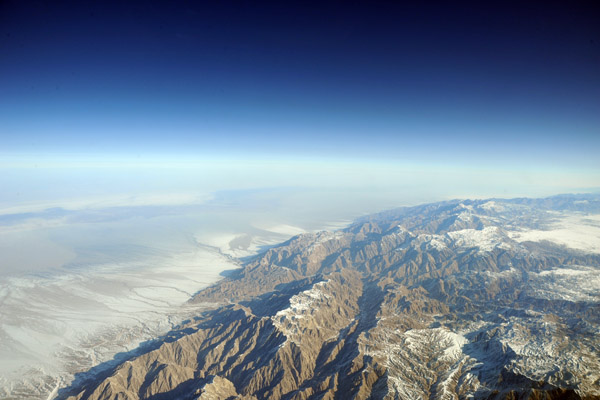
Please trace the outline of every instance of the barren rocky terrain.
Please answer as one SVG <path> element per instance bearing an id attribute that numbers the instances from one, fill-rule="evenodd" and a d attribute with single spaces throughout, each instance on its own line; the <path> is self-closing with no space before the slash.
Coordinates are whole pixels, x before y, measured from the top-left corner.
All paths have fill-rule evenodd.
<path id="1" fill-rule="evenodd" d="M 393 210 L 363 218 L 342 230 L 297 236 L 246 261 L 243 269 L 196 295 L 192 302 L 208 306 L 209 310 L 188 321 L 117 366 L 81 374 L 71 387 L 58 391 L 60 399 L 444 399 L 600 399 L 600 198 L 592 196 L 560 196 L 544 199 L 453 201 Z"/>

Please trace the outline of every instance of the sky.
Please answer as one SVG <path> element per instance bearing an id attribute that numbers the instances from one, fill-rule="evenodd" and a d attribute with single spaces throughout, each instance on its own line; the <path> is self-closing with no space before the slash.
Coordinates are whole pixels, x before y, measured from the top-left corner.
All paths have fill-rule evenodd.
<path id="1" fill-rule="evenodd" d="M 0 205 L 60 197 L 113 195 L 132 191 L 156 194 L 183 191 L 194 183 L 199 191 L 272 186 L 339 186 L 379 190 L 395 185 L 431 193 L 430 197 L 535 195 L 592 190 L 600 185 L 600 15 L 592 3 L 578 2 L 213 2 L 1 1 L 0 10 L 0 182 L 4 188 Z"/>

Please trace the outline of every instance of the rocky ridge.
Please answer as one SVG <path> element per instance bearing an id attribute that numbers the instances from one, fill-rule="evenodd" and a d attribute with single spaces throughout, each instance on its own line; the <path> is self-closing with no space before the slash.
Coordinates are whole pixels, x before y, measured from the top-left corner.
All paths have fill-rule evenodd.
<path id="1" fill-rule="evenodd" d="M 197 295 L 192 301 L 214 307 L 160 340 L 154 348 L 107 371 L 59 392 L 58 398 L 81 399 L 462 399 L 472 398 L 493 399 L 600 399 L 600 286 L 593 283 L 600 271 L 600 254 L 576 250 L 553 242 L 516 241 L 515 231 L 550 229 L 562 216 L 600 214 L 600 198 L 565 196 L 538 200 L 454 201 L 394 210 L 361 219 L 342 231 L 300 235 L 249 260 L 243 269 Z"/>

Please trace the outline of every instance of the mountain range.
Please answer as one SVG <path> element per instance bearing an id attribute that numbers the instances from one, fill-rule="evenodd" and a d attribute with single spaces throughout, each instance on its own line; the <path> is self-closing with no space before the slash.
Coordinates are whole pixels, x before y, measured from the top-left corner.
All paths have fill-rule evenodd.
<path id="1" fill-rule="evenodd" d="M 199 292 L 189 301 L 205 311 L 142 348 L 120 363 L 80 374 L 70 387 L 58 391 L 58 399 L 289 399 L 600 399 L 600 197 L 596 195 L 565 195 L 541 199 L 457 200 L 396 209 L 361 218 L 344 229 L 298 235 L 259 254 L 243 260 L 243 266 L 213 286 Z"/>

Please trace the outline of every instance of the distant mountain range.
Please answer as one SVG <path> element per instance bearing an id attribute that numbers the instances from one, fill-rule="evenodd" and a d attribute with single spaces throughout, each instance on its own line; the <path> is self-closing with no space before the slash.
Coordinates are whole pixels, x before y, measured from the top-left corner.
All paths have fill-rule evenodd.
<path id="1" fill-rule="evenodd" d="M 568 195 L 539 199 L 451 201 L 392 210 L 362 218 L 343 230 L 299 235 L 246 261 L 244 267 L 215 285 L 198 293 L 191 302 L 208 305 L 210 309 L 117 366 L 81 374 L 72 386 L 59 391 L 58 398 L 85 399 L 381 399 L 600 399 L 600 195 Z"/>

